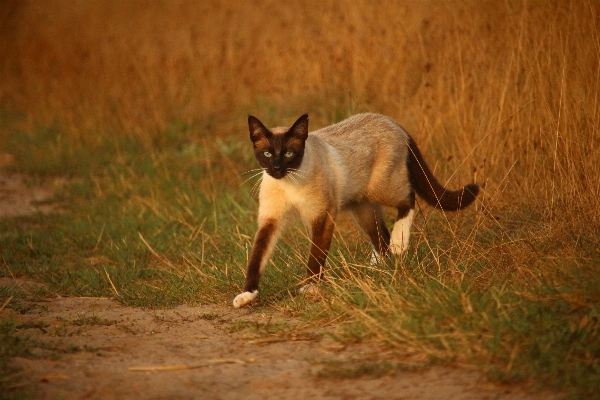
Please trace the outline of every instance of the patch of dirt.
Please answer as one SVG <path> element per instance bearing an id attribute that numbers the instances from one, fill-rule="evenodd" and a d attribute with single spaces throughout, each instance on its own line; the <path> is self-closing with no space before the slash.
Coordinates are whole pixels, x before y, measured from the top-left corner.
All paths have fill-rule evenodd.
<path id="1" fill-rule="evenodd" d="M 382 377 L 328 378 L 319 377 L 319 371 L 332 363 L 346 368 L 359 366 L 365 360 L 395 360 L 394 355 L 375 345 L 342 345 L 326 336 L 301 332 L 295 334 L 269 334 L 266 327 L 294 323 L 280 315 L 267 315 L 248 309 L 237 310 L 225 305 L 180 306 L 170 310 L 148 310 L 126 307 L 109 298 L 54 298 L 20 304 L 21 311 L 5 308 L 1 317 L 14 319 L 20 326 L 19 335 L 27 336 L 44 345 L 34 349 L 35 357 L 13 359 L 16 366 L 23 368 L 20 378 L 33 392 L 36 399 L 105 399 L 109 398 L 188 399 L 202 398 L 223 399 L 301 398 L 350 399 L 549 399 L 548 394 L 529 394 L 520 388 L 488 384 L 477 372 L 461 368 L 436 366 L 416 371 L 396 370 Z M 2 278 L 0 285 L 26 288 L 33 285 L 25 281 Z M 257 331 L 252 326 L 263 327 L 263 332 Z"/>
<path id="2" fill-rule="evenodd" d="M 319 372 L 332 365 L 355 370 L 366 361 L 412 362 L 375 344 L 343 346 L 317 330 L 295 329 L 298 321 L 276 314 L 264 314 L 251 308 L 236 310 L 230 304 L 191 306 L 184 305 L 168 310 L 149 310 L 127 307 L 110 298 L 61 297 L 47 291 L 38 283 L 22 279 L 0 278 L 0 286 L 16 295 L 0 309 L 0 318 L 14 320 L 19 326 L 18 335 L 35 339 L 31 357 L 17 357 L 11 361 L 23 370 L 16 379 L 38 399 L 198 399 L 253 399 L 276 398 L 357 399 L 550 399 L 558 396 L 545 393 L 530 394 L 522 387 L 494 385 L 486 382 L 478 372 L 464 368 L 435 366 L 415 371 L 393 370 L 382 376 L 365 375 L 351 378 L 320 377 Z M 23 176 L 0 173 L 0 217 L 21 215 L 42 210 L 35 202 L 51 196 L 51 188 L 33 188 L 23 184 Z M 23 297 L 36 300 L 26 302 Z"/>
<path id="3" fill-rule="evenodd" d="M 27 183 L 27 178 L 25 175 L 6 172 L 4 168 L 14 163 L 14 159 L 11 154 L 4 153 L 0 153 L 0 218 L 13 217 L 33 214 L 37 212 L 48 213 L 56 210 L 53 205 L 45 202 L 51 198 L 56 188 L 64 184 L 64 179 L 55 179 L 50 182 L 46 182 L 42 185 L 32 185 Z"/>

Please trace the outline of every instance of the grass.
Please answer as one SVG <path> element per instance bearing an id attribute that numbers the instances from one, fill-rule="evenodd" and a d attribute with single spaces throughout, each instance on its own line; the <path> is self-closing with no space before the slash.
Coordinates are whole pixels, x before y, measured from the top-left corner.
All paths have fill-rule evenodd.
<path id="1" fill-rule="evenodd" d="M 17 356 L 25 356 L 31 354 L 31 349 L 34 344 L 28 338 L 15 335 L 15 322 L 4 318 L 0 323 L 0 398 L 4 399 L 21 398 L 29 398 L 25 392 L 15 390 L 19 385 L 20 376 L 19 375 L 21 371 L 10 364 L 10 358 Z"/>
<path id="2" fill-rule="evenodd" d="M 290 2 L 280 5 L 170 3 L 152 2 L 140 6 L 121 2 L 75 2 L 67 14 L 59 2 L 32 4 L 11 3 L 2 10 L 0 81 L 0 147 L 17 159 L 13 168 L 37 180 L 68 178 L 54 200 L 62 212 L 0 220 L 3 276 L 29 276 L 64 294 L 113 297 L 130 306 L 166 307 L 184 303 L 229 303 L 240 290 L 255 225 L 256 202 L 250 194 L 255 181 L 243 173 L 255 167 L 245 127 L 246 114 L 254 114 L 269 125 L 288 124 L 308 111 L 312 130 L 361 111 L 379 111 L 396 119 L 413 135 L 437 175 L 452 188 L 475 179 L 486 188 L 475 207 L 453 216 L 419 206 L 409 254 L 374 267 L 367 266 L 369 246 L 346 219 L 340 220 L 327 270 L 329 282 L 322 299 L 311 300 L 293 296 L 304 274 L 307 243 L 304 230 L 296 224 L 286 232 L 261 284 L 259 307 L 277 309 L 316 326 L 328 326 L 339 341 L 380 341 L 400 352 L 426 354 L 431 363 L 455 361 L 476 365 L 495 381 L 508 382 L 533 381 L 576 398 L 598 398 L 600 383 L 599 313 L 600 287 L 596 271 L 600 258 L 600 152 L 596 151 L 600 136 L 600 50 L 598 9 L 592 2 L 575 0 L 568 2 L 476 2 L 368 3 Z M 387 373 L 397 366 L 366 362 L 340 374 Z M 11 295 L 0 293 L 2 303 Z"/>
<path id="3" fill-rule="evenodd" d="M 549 229 L 548 221 L 527 208 L 503 213 L 500 221 L 474 209 L 453 217 L 422 209 L 417 217 L 411 252 L 376 267 L 365 267 L 369 249 L 364 239 L 352 240 L 342 232 L 336 236 L 329 265 L 328 296 L 311 306 L 291 297 L 303 276 L 303 260 L 307 245 L 297 226 L 289 230 L 262 284 L 261 307 L 273 307 L 321 324 L 337 318 L 338 341 L 377 340 L 395 348 L 427 353 L 433 362 L 456 361 L 476 363 L 493 378 L 506 383 L 534 379 L 564 388 L 577 388 L 577 393 L 593 396 L 598 383 L 598 300 L 600 296 L 594 267 L 600 259 L 597 237 L 585 235 L 584 226 L 572 231 L 579 234 L 564 238 L 542 233 Z M 210 176 L 183 172 L 205 167 L 205 156 L 211 153 L 210 165 L 243 160 L 236 170 L 250 169 L 251 163 L 224 141 L 213 144 L 213 148 L 188 149 L 193 145 L 176 140 L 171 144 L 139 153 L 134 145 L 125 153 L 125 145 L 103 147 L 103 153 L 114 151 L 109 163 L 93 161 L 92 153 L 55 200 L 64 206 L 61 213 L 48 216 L 39 215 L 3 221 L 2 246 L 6 275 L 27 276 L 46 283 L 60 293 L 90 296 L 111 296 L 130 306 L 163 307 L 184 303 L 231 302 L 232 295 L 239 292 L 243 279 L 243 269 L 253 234 L 255 201 L 238 184 L 215 183 L 215 193 L 222 193 L 219 203 L 196 187 L 211 187 Z M 328 368 L 327 376 L 394 372 L 398 368 L 371 363 L 367 366 Z M 105 322 L 86 317 L 69 323 L 75 326 Z M 13 142 L 11 152 L 19 157 L 21 144 Z M 48 174 L 29 165 L 25 169 L 32 174 Z M 229 179 L 240 181 L 244 178 L 236 173 Z M 251 327 L 243 324 L 229 328 L 235 330 Z M 41 146 L 48 137 L 41 136 L 36 140 Z M 342 219 L 340 229 L 352 228 Z"/>
<path id="4" fill-rule="evenodd" d="M 125 304 L 152 307 L 161 307 L 188 302 L 209 302 L 229 300 L 229 293 L 239 291 L 255 223 L 252 210 L 256 203 L 246 192 L 238 190 L 243 178 L 234 159 L 248 163 L 248 155 L 242 155 L 238 142 L 217 141 L 211 149 L 180 141 L 188 132 L 184 128 L 173 141 L 158 148 L 141 150 L 134 144 L 123 142 L 102 145 L 98 148 L 79 148 L 84 162 L 76 168 L 70 184 L 57 194 L 55 201 L 66 207 L 64 212 L 52 215 L 38 215 L 3 221 L 5 273 L 30 276 L 52 284 L 56 290 L 67 290 L 73 294 L 89 296 L 115 296 Z M 302 268 L 298 268 L 295 279 L 282 269 L 276 274 L 279 285 L 270 285 L 272 290 L 282 293 L 301 279 Z M 46 169 L 45 151 L 40 151 L 33 166 L 23 163 L 23 170 L 31 174 L 52 175 Z M 30 152 L 31 148 L 17 141 L 9 144 L 17 159 L 30 158 L 21 152 Z M 210 174 L 225 174 L 220 165 L 229 166 L 236 171 L 222 184 L 215 183 Z M 57 139 L 42 132 L 36 141 L 42 149 Z M 200 191 L 199 187 L 214 187 L 212 194 Z M 67 159 L 53 152 L 49 157 Z M 217 193 L 224 199 L 216 203 Z M 77 144 L 69 144 L 70 153 Z M 93 157 L 98 151 L 103 155 L 99 158 Z M 215 165 L 207 174 L 208 165 Z M 280 257 L 290 257 L 289 251 Z"/>

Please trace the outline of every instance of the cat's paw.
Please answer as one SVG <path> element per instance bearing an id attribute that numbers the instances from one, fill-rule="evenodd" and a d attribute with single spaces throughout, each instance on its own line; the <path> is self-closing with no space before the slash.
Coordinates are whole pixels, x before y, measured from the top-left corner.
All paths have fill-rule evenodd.
<path id="1" fill-rule="evenodd" d="M 233 301 L 233 305 L 236 309 L 237 308 L 243 307 L 247 305 L 251 302 L 256 298 L 258 294 L 258 290 L 256 290 L 252 292 L 244 292 L 235 297 Z"/>
<path id="2" fill-rule="evenodd" d="M 298 292 L 303 295 L 314 296 L 318 295 L 322 292 L 321 291 L 318 285 L 314 284 L 310 283 L 312 284 L 307 284 L 301 287 Z"/>
<path id="3" fill-rule="evenodd" d="M 382 259 L 381 255 L 376 250 L 372 250 L 372 252 L 370 258 L 370 264 L 371 266 L 375 266 L 381 263 Z"/>

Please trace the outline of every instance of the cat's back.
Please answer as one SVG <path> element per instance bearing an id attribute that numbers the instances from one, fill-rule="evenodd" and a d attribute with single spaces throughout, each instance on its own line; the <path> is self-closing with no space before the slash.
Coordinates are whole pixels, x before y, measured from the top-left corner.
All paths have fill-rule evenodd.
<path id="1" fill-rule="evenodd" d="M 315 146 L 322 155 L 327 154 L 330 160 L 328 167 L 334 171 L 338 181 L 342 182 L 342 201 L 348 201 L 365 196 L 369 197 L 372 201 L 385 204 L 389 202 L 386 196 L 387 191 L 397 192 L 408 186 L 406 168 L 406 160 L 408 152 L 408 135 L 400 125 L 390 118 L 382 115 L 369 113 L 356 115 L 338 123 L 310 133 L 308 141 L 313 137 L 316 141 Z M 327 144 L 318 145 L 320 141 Z"/>
<path id="2" fill-rule="evenodd" d="M 354 159 L 360 159 L 367 161 L 377 155 L 389 157 L 394 154 L 401 157 L 406 153 L 408 136 L 404 129 L 392 119 L 384 115 L 372 113 L 364 113 L 355 115 L 341 122 L 316 130 L 309 135 L 314 135 L 329 144 L 343 157 L 349 160 Z"/>
<path id="3" fill-rule="evenodd" d="M 373 141 L 407 139 L 408 137 L 405 131 L 392 119 L 384 115 L 372 113 L 364 113 L 355 115 L 338 123 L 322 128 L 311 133 L 327 142 L 335 147 L 341 144 L 354 145 L 364 142 L 369 142 L 374 145 Z"/>

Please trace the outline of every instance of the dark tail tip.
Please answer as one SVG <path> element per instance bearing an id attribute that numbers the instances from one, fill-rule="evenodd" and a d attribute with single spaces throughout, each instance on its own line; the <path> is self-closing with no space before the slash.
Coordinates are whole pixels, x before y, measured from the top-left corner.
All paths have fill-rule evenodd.
<path id="1" fill-rule="evenodd" d="M 480 189 L 479 185 L 475 184 L 467 184 L 462 189 L 462 195 L 459 201 L 459 205 L 458 210 L 462 209 L 470 205 L 476 198 L 479 193 Z"/>
<path id="2" fill-rule="evenodd" d="M 425 162 L 418 148 L 410 136 L 407 142 L 409 149 L 407 160 L 407 167 L 409 174 L 409 181 L 414 191 L 429 204 L 445 211 L 455 211 L 463 209 L 473 203 L 480 190 L 479 186 L 473 183 L 469 184 L 458 190 L 454 191 L 450 191 L 443 187 L 435 177 Z"/>

